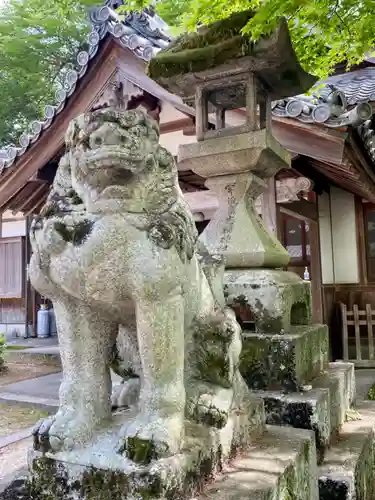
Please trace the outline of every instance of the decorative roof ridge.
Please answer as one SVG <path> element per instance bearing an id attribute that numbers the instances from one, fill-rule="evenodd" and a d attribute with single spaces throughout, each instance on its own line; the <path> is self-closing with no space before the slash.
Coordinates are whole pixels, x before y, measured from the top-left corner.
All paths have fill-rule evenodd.
<path id="1" fill-rule="evenodd" d="M 338 128 L 346 126 L 351 126 L 358 127 L 372 117 L 373 113 L 372 106 L 367 102 L 362 102 L 353 106 L 349 106 L 344 92 L 338 89 L 333 84 L 328 84 L 311 95 L 301 95 L 272 102 L 272 115 L 278 117 L 295 119 L 304 123 L 311 124 L 319 124 L 331 128 Z"/>
<path id="2" fill-rule="evenodd" d="M 92 29 L 86 40 L 88 46 L 87 50 L 80 51 L 77 55 L 75 69 L 70 69 L 67 73 L 62 87 L 55 92 L 55 103 L 45 105 L 43 118 L 33 121 L 30 126 L 30 132 L 22 133 L 18 141 L 18 146 L 11 146 L 1 149 L 0 162 L 0 176 L 6 169 L 11 167 L 41 135 L 43 131 L 49 128 L 55 118 L 65 107 L 67 100 L 74 92 L 80 79 L 84 76 L 87 71 L 90 61 L 94 58 L 98 51 L 100 43 L 108 34 L 119 40 L 122 45 L 130 50 L 141 59 L 147 61 L 164 46 L 168 45 L 171 39 L 166 32 L 166 24 L 150 9 L 138 14 L 128 14 L 123 21 L 115 11 L 108 6 L 114 3 L 110 0 L 105 0 L 106 6 L 92 8 L 89 13 Z M 146 38 L 147 34 L 151 38 Z"/>
<path id="3" fill-rule="evenodd" d="M 362 140 L 367 151 L 371 159 L 375 163 L 375 130 L 374 118 L 365 121 L 362 125 L 360 125 L 357 129 L 359 135 Z"/>
<path id="4" fill-rule="evenodd" d="M 317 93 L 310 96 L 304 95 L 299 95 L 295 97 L 272 102 L 272 115 L 276 117 L 291 118 L 307 124 L 319 124 L 331 128 L 338 128 L 346 126 L 351 126 L 356 129 L 373 163 L 375 164 L 375 118 L 371 104 L 368 102 L 360 102 L 354 105 L 349 104 L 344 92 L 338 89 L 335 85 L 328 83 L 325 87 L 321 88 Z"/>

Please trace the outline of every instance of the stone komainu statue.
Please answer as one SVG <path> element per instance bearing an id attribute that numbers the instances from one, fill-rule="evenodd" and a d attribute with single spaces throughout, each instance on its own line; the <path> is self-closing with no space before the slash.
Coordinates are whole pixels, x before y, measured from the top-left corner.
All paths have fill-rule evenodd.
<path id="1" fill-rule="evenodd" d="M 29 267 L 30 281 L 39 292 L 54 301 L 63 369 L 59 409 L 55 416 L 40 423 L 35 430 L 35 448 L 45 450 L 69 450 L 93 438 L 97 429 L 111 419 L 112 405 L 136 405 L 134 417 L 119 430 L 117 451 L 136 461 L 148 463 L 151 459 L 179 452 L 183 441 L 186 419 L 219 428 L 224 427 L 232 410 L 238 408 L 245 386 L 237 368 L 241 349 L 240 329 L 233 312 L 224 305 L 222 259 L 197 250 L 197 234 L 192 216 L 180 191 L 175 163 L 169 152 L 160 146 L 158 125 L 152 118 L 137 110 L 121 112 L 109 107 L 85 114 L 72 121 L 66 135 L 67 152 L 61 160 L 49 198 L 39 217 L 33 223 L 30 235 L 33 253 Z M 110 367 L 123 378 L 123 383 L 112 392 Z"/>

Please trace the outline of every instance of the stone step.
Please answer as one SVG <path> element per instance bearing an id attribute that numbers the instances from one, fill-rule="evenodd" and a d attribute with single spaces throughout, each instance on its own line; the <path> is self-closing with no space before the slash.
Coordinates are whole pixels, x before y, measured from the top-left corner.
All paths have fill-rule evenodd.
<path id="1" fill-rule="evenodd" d="M 312 381 L 312 388 L 324 388 L 329 390 L 330 396 L 330 406 L 331 434 L 337 433 L 346 420 L 347 411 L 351 408 L 354 403 L 355 397 L 355 375 L 354 364 L 345 362 L 331 362 L 326 371 Z"/>
<path id="2" fill-rule="evenodd" d="M 360 404 L 357 409 L 362 419 L 345 422 L 341 429 L 339 439 L 327 452 L 322 465 L 318 467 L 319 485 L 319 500 L 374 500 L 375 491 L 373 470 L 375 465 L 374 454 L 375 404 L 367 401 Z"/>
<path id="3" fill-rule="evenodd" d="M 267 424 L 276 425 L 285 425 L 303 429 L 309 429 L 315 431 L 318 465 L 322 462 L 325 451 L 330 444 L 333 435 L 337 434 L 345 419 L 347 411 L 351 406 L 354 400 L 354 392 L 355 384 L 354 367 L 351 363 L 330 363 L 327 371 L 312 382 L 311 386 L 306 386 L 304 392 L 284 393 L 280 391 L 255 391 L 256 395 L 264 399 Z"/>
<path id="4" fill-rule="evenodd" d="M 330 397 L 329 390 L 325 389 L 313 389 L 307 392 L 302 392 L 286 394 L 275 391 L 257 391 L 254 393 L 263 398 L 265 405 L 266 417 L 266 421 L 268 425 L 288 426 L 300 429 L 307 429 L 312 430 L 315 434 L 316 441 L 317 459 L 318 464 L 322 462 L 325 449 L 329 446 L 331 429 L 330 420 Z"/>
<path id="5" fill-rule="evenodd" d="M 290 331 L 277 335 L 244 331 L 240 370 L 249 387 L 255 390 L 276 390 L 281 389 L 291 391 L 298 391 L 304 385 L 320 374 L 328 366 L 328 327 L 324 325 L 291 326 Z"/>
<path id="6" fill-rule="evenodd" d="M 311 431 L 274 426 L 267 426 L 264 435 L 260 438 L 240 456 L 236 458 L 215 477 L 215 481 L 205 488 L 202 494 L 194 498 L 194 500 L 289 500 L 318 500 L 317 474 L 314 435 Z"/>
<path id="7" fill-rule="evenodd" d="M 71 451 L 43 454 L 39 449 L 29 453 L 29 463 L 32 474 L 29 485 L 33 498 L 40 500 L 75 500 L 79 489 L 82 499 L 91 500 L 94 486 L 100 484 L 101 498 L 110 499 L 176 499 L 180 500 L 189 498 L 214 476 L 221 466 L 255 442 L 264 434 L 265 425 L 264 402 L 249 393 L 244 395 L 239 408 L 230 412 L 227 424 L 221 429 L 186 421 L 184 448 L 180 454 L 158 460 L 153 460 L 154 450 L 153 446 L 145 446 L 144 441 L 134 438 L 134 449 L 138 455 L 138 465 L 132 463 L 118 451 L 120 427 L 128 425 L 136 418 L 138 411 L 136 407 L 126 411 L 120 410 L 113 413 L 113 418 L 106 427 L 98 429 L 97 434 L 83 445 Z"/>

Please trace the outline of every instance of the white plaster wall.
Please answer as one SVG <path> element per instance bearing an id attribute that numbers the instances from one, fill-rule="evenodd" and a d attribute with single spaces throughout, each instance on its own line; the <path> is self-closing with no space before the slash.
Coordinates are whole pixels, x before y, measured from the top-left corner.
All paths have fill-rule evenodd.
<path id="1" fill-rule="evenodd" d="M 178 152 L 179 145 L 183 144 L 196 143 L 196 136 L 184 136 L 182 131 L 176 131 L 168 133 L 161 134 L 160 139 L 160 144 L 168 150 L 173 156 L 177 156 Z"/>
<path id="2" fill-rule="evenodd" d="M 11 221 L 3 222 L 2 225 L 1 237 L 8 237 L 25 236 L 26 234 L 26 224 L 25 220 L 20 220 L 16 221 Z"/>
<path id="3" fill-rule="evenodd" d="M 320 240 L 321 265 L 322 279 L 322 284 L 330 284 L 334 283 L 333 249 L 332 244 L 331 218 L 330 207 L 330 196 L 328 193 L 323 193 L 318 199 L 319 224 Z"/>
<path id="4" fill-rule="evenodd" d="M 8 210 L 3 212 L 0 220 L 1 225 L 0 236 L 3 237 L 7 237 L 26 236 L 26 220 L 21 213 L 13 214 L 13 211 Z"/>
<path id="5" fill-rule="evenodd" d="M 354 195 L 338 188 L 331 188 L 330 196 L 331 200 L 332 236 L 334 283 L 357 283 L 360 281 L 359 274 L 359 260 L 357 246 L 357 237 L 355 211 L 355 202 Z"/>

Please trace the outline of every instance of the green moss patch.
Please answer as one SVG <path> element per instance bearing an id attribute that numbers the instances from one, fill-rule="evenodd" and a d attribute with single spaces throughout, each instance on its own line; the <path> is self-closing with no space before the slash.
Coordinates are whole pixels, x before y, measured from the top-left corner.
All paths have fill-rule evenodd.
<path id="1" fill-rule="evenodd" d="M 375 400 L 375 382 L 370 388 L 367 394 L 367 399 L 370 400 Z"/>
<path id="2" fill-rule="evenodd" d="M 319 324 L 300 327 L 292 327 L 293 334 L 287 334 L 279 335 L 245 332 L 245 336 L 241 355 L 240 370 L 249 388 L 259 390 L 267 389 L 274 390 L 299 391 L 300 387 L 319 375 L 328 363 L 328 328 Z"/>
<path id="3" fill-rule="evenodd" d="M 250 10 L 232 14 L 228 19 L 218 21 L 195 33 L 184 34 L 180 37 L 165 50 L 160 52 L 157 56 L 150 61 L 148 69 L 149 76 L 154 79 L 167 78 L 192 72 L 197 72 L 216 67 L 230 60 L 250 55 L 252 54 L 253 45 L 249 37 L 241 34 L 242 28 L 246 25 L 253 15 Z"/>
<path id="4" fill-rule="evenodd" d="M 75 224 L 71 230 L 62 222 L 55 222 L 54 226 L 56 231 L 59 233 L 66 242 L 70 242 L 74 245 L 77 246 L 83 243 L 90 233 L 92 229 L 93 223 L 87 220 Z"/>

